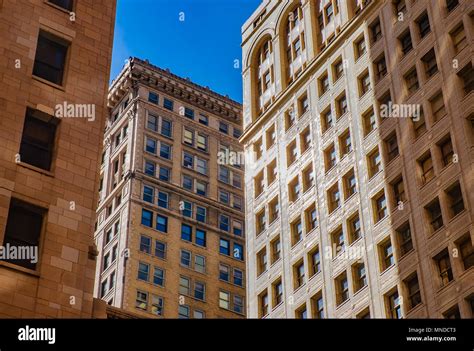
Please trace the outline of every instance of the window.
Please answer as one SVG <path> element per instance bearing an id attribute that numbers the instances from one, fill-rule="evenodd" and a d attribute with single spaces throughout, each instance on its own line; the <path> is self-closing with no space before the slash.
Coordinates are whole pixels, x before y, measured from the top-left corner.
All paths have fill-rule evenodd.
<path id="1" fill-rule="evenodd" d="M 407 293 L 408 293 L 408 310 L 412 309 L 421 303 L 422 303 L 420 289 L 417 274 L 416 272 L 415 274 L 408 278 L 404 281 Z"/>
<path id="2" fill-rule="evenodd" d="M 407 73 L 406 73 L 404 77 L 406 88 L 409 94 L 411 94 L 415 92 L 419 89 L 419 83 L 416 68 L 414 67 Z"/>
<path id="3" fill-rule="evenodd" d="M 368 71 L 359 76 L 359 97 L 361 97 L 367 93 L 370 89 L 370 78 L 369 73 Z"/>
<path id="4" fill-rule="evenodd" d="M 298 156 L 298 153 L 296 140 L 293 140 L 287 147 L 286 152 L 287 150 L 287 165 L 288 167 L 293 164 L 296 160 Z"/>
<path id="5" fill-rule="evenodd" d="M 333 213 L 336 209 L 340 207 L 341 203 L 341 198 L 338 183 L 335 183 L 328 191 L 327 196 L 328 194 L 328 207 L 329 213 Z"/>
<path id="6" fill-rule="evenodd" d="M 192 242 L 192 227 L 186 224 L 182 224 L 181 229 L 181 239 L 185 241 Z"/>
<path id="7" fill-rule="evenodd" d="M 277 195 L 274 199 L 269 202 L 269 212 L 270 216 L 269 223 L 273 223 L 279 216 L 279 200 Z M 265 221 L 265 219 L 262 220 Z"/>
<path id="8" fill-rule="evenodd" d="M 348 173 L 344 175 L 343 179 L 344 189 L 344 194 L 345 200 L 349 199 L 351 196 L 357 192 L 357 183 L 354 172 L 354 169 L 351 169 Z"/>
<path id="9" fill-rule="evenodd" d="M 178 310 L 178 319 L 189 319 L 190 317 L 190 310 L 189 306 L 183 305 L 179 305 Z"/>
<path id="10" fill-rule="evenodd" d="M 155 244 L 155 256 L 161 259 L 166 259 L 166 244 L 162 242 L 158 241 L 156 241 Z"/>
<path id="11" fill-rule="evenodd" d="M 431 110 L 433 118 L 433 122 L 436 122 L 442 118 L 446 115 L 446 111 L 443 98 L 443 94 L 441 91 L 438 93 L 433 97 L 429 100 L 431 106 Z"/>
<path id="12" fill-rule="evenodd" d="M 292 245 L 294 245 L 301 241 L 303 237 L 303 233 L 301 219 L 299 218 L 292 223 L 291 224 L 291 229 L 292 241 Z"/>
<path id="13" fill-rule="evenodd" d="M 163 208 L 168 208 L 168 204 L 169 198 L 168 194 L 160 191 L 158 194 L 158 206 L 162 207 Z"/>
<path id="14" fill-rule="evenodd" d="M 145 263 L 139 262 L 138 270 L 138 274 L 137 278 L 138 280 L 149 281 L 149 273 L 150 267 L 149 265 Z"/>
<path id="15" fill-rule="evenodd" d="M 297 175 L 290 183 L 289 186 L 289 193 L 290 201 L 294 202 L 298 200 L 300 196 L 300 185 L 299 180 Z"/>
<path id="16" fill-rule="evenodd" d="M 228 216 L 221 214 L 219 216 L 219 228 L 224 231 L 229 232 L 230 224 L 230 220 Z"/>
<path id="17" fill-rule="evenodd" d="M 310 130 L 309 126 L 300 134 L 300 138 L 301 154 L 302 154 L 307 150 L 308 150 L 311 144 L 311 137 Z"/>
<path id="18" fill-rule="evenodd" d="M 258 298 L 259 302 L 259 317 L 261 318 L 267 315 L 268 313 L 268 307 L 269 303 L 268 298 L 268 294 L 266 290 L 264 292 L 260 294 Z"/>
<path id="19" fill-rule="evenodd" d="M 164 108 L 169 110 L 172 111 L 174 110 L 174 105 L 173 101 L 166 98 L 164 98 L 164 100 L 163 104 Z"/>
<path id="20" fill-rule="evenodd" d="M 18 250 L 25 246 L 32 247 L 36 247 L 39 245 L 44 217 L 46 210 L 26 203 L 16 199 L 11 198 L 3 245 L 5 248 L 8 244 L 12 247 L 18 247 Z M 36 269 L 36 263 L 34 263 L 29 259 L 13 259 L 4 261 L 29 269 Z"/>
<path id="21" fill-rule="evenodd" d="M 331 242 L 332 246 L 336 249 L 336 253 L 334 253 L 334 257 L 335 256 L 340 252 L 342 252 L 345 248 L 345 242 L 344 233 L 342 229 L 342 227 L 340 227 L 334 231 L 330 234 Z"/>
<path id="22" fill-rule="evenodd" d="M 256 214 L 256 232 L 257 236 L 263 232 L 265 230 L 266 226 L 265 210 L 264 207 L 261 211 Z"/>
<path id="23" fill-rule="evenodd" d="M 434 260 L 436 264 L 438 271 L 440 279 L 441 284 L 442 286 L 446 285 L 453 280 L 453 276 L 449 254 L 447 247 L 434 257 Z"/>
<path id="24" fill-rule="evenodd" d="M 135 308 L 139 309 L 147 311 L 148 299 L 148 294 L 140 291 L 137 291 Z"/>
<path id="25" fill-rule="evenodd" d="M 459 1 L 457 0 L 446 0 L 446 3 L 447 11 L 450 12 L 459 4 Z"/>
<path id="26" fill-rule="evenodd" d="M 277 169 L 277 165 L 276 160 L 275 158 L 272 162 L 271 161 L 267 167 L 267 183 L 269 187 L 276 179 L 278 170 Z"/>
<path id="27" fill-rule="evenodd" d="M 342 77 L 344 73 L 344 69 L 343 62 L 342 58 L 339 58 L 333 65 L 333 81 L 335 82 L 340 78 Z"/>
<path id="28" fill-rule="evenodd" d="M 309 110 L 309 102 L 307 94 L 306 93 L 301 97 L 300 97 L 298 101 L 299 111 L 299 115 L 300 117 L 304 114 Z"/>
<path id="29" fill-rule="evenodd" d="M 460 213 L 465 210 L 461 188 L 459 182 L 458 182 L 452 186 L 447 190 L 446 191 L 450 212 L 451 217 L 454 217 Z"/>
<path id="30" fill-rule="evenodd" d="M 399 37 L 399 43 L 400 41 L 402 51 L 404 55 L 408 54 L 413 48 L 412 41 L 409 29 Z"/>
<path id="31" fill-rule="evenodd" d="M 153 282 L 154 284 L 160 286 L 164 286 L 164 280 L 165 282 L 164 274 L 165 274 L 163 269 L 156 267 L 154 267 L 154 271 Z"/>
<path id="32" fill-rule="evenodd" d="M 366 46 L 365 41 L 363 36 L 362 38 L 361 38 L 355 42 L 355 45 L 356 59 L 358 59 L 366 53 Z"/>
<path id="33" fill-rule="evenodd" d="M 329 89 L 329 80 L 328 75 L 329 74 L 325 73 L 319 78 L 319 85 L 320 91 L 319 95 L 320 97 L 326 93 Z"/>
<path id="34" fill-rule="evenodd" d="M 438 72 L 438 67 L 437 65 L 435 52 L 433 47 L 427 54 L 425 54 L 421 59 L 424 65 L 426 75 L 427 79 L 431 77 Z"/>
<path id="35" fill-rule="evenodd" d="M 241 314 L 245 313 L 244 312 L 244 306 L 243 299 L 242 297 L 238 295 L 234 295 L 233 300 L 233 308 L 234 312 Z"/>
<path id="36" fill-rule="evenodd" d="M 184 116 L 191 119 L 194 119 L 194 110 L 191 109 L 187 107 L 184 107 Z"/>
<path id="37" fill-rule="evenodd" d="M 141 235 L 140 238 L 140 251 L 145 253 L 150 254 L 151 252 L 151 238 Z"/>
<path id="38" fill-rule="evenodd" d="M 320 255 L 319 248 L 316 248 L 308 254 L 308 258 L 310 265 L 310 277 L 320 272 L 321 270 L 321 259 Z"/>
<path id="39" fill-rule="evenodd" d="M 421 184 L 425 184 L 435 177 L 432 159 L 430 151 L 429 151 L 418 160 L 418 164 L 421 172 Z"/>
<path id="40" fill-rule="evenodd" d="M 303 191 L 305 192 L 311 188 L 314 184 L 314 175 L 313 166 L 311 163 L 310 165 L 306 167 L 303 171 Z"/>
<path id="41" fill-rule="evenodd" d="M 377 19 L 374 23 L 370 25 L 370 32 L 371 36 L 372 44 L 378 41 L 382 36 L 381 24 L 379 19 L 377 17 Z"/>
<path id="42" fill-rule="evenodd" d="M 401 176 L 396 179 L 390 184 L 393 192 L 393 207 L 396 208 L 401 205 L 406 201 L 403 178 L 402 176 Z"/>
<path id="43" fill-rule="evenodd" d="M 166 233 L 168 228 L 168 218 L 164 216 L 158 215 L 156 217 L 156 229 L 159 231 Z"/>
<path id="44" fill-rule="evenodd" d="M 457 75 L 461 79 L 463 84 L 464 92 L 467 96 L 470 92 L 474 90 L 474 70 L 471 63 L 469 61 L 469 64 L 464 67 L 459 71 Z"/>
<path id="45" fill-rule="evenodd" d="M 428 221 L 432 232 L 436 231 L 443 226 L 443 220 L 440 206 L 439 199 L 437 198 L 434 200 L 424 208 L 427 215 Z"/>
<path id="46" fill-rule="evenodd" d="M 377 82 L 381 80 L 383 77 L 387 75 L 387 69 L 386 60 L 384 55 L 381 56 L 381 57 L 377 59 L 374 63 L 376 76 L 376 80 Z"/>
<path id="47" fill-rule="evenodd" d="M 377 147 L 367 156 L 368 158 L 368 162 L 369 170 L 368 168 L 369 174 L 369 178 L 370 178 L 374 177 L 377 173 L 381 171 L 382 167 L 382 164 L 380 155 L 378 147 Z"/>
<path id="48" fill-rule="evenodd" d="M 224 281 L 229 282 L 229 273 L 230 269 L 228 266 L 221 264 L 219 266 L 219 279 Z"/>
<path id="49" fill-rule="evenodd" d="M 220 253 L 225 255 L 230 256 L 230 245 L 229 241 L 224 239 L 220 239 L 220 244 L 219 251 Z"/>
<path id="50" fill-rule="evenodd" d="M 376 118 L 373 110 L 372 108 L 366 112 L 362 115 L 363 125 L 364 136 L 367 136 L 370 132 L 376 128 Z"/>
<path id="51" fill-rule="evenodd" d="M 295 120 L 295 114 L 293 108 L 290 108 L 285 114 L 285 129 L 286 131 L 290 129 L 294 124 Z"/>
<path id="52" fill-rule="evenodd" d="M 382 192 L 374 198 L 375 216 L 375 223 L 379 222 L 380 221 L 388 215 L 387 205 L 386 202 L 385 194 L 382 190 Z"/>
<path id="53" fill-rule="evenodd" d="M 349 299 L 349 288 L 346 271 L 344 272 L 338 276 L 335 280 L 336 290 L 336 301 L 337 305 L 340 305 Z"/>
<path id="54" fill-rule="evenodd" d="M 462 21 L 454 30 L 450 32 L 450 34 L 453 44 L 455 53 L 457 54 L 458 53 L 468 46 L 466 35 Z"/>
<path id="55" fill-rule="evenodd" d="M 205 284 L 200 282 L 195 282 L 194 287 L 194 298 L 203 301 L 205 300 Z"/>
<path id="56" fill-rule="evenodd" d="M 145 185 L 143 189 L 143 200 L 150 203 L 154 203 L 154 188 L 150 187 Z"/>
<path id="57" fill-rule="evenodd" d="M 349 129 L 348 129 L 339 137 L 340 155 L 341 158 L 352 151 L 352 144 L 351 137 Z"/>
<path id="58" fill-rule="evenodd" d="M 225 123 L 221 121 L 219 123 L 219 130 L 221 133 L 228 134 L 228 130 L 229 128 L 228 124 Z"/>
<path id="59" fill-rule="evenodd" d="M 182 265 L 189 268 L 191 267 L 191 254 L 190 252 L 185 250 L 181 250 L 180 255 L 180 261 L 181 265 Z"/>
<path id="60" fill-rule="evenodd" d="M 151 211 L 144 209 L 142 209 L 142 213 L 141 224 L 148 227 L 152 227 L 153 214 Z"/>
<path id="61" fill-rule="evenodd" d="M 206 223 L 207 215 L 207 209 L 203 207 L 199 206 L 196 206 L 196 220 L 203 223 Z"/>
<path id="62" fill-rule="evenodd" d="M 171 159 L 171 146 L 167 144 L 160 142 L 160 157 L 162 157 L 166 159 Z"/>
<path id="63" fill-rule="evenodd" d="M 443 313 L 443 317 L 446 319 L 459 319 L 461 318 L 459 309 L 458 305 L 455 305 L 447 311 Z"/>
<path id="64" fill-rule="evenodd" d="M 273 304 L 274 309 L 277 306 L 282 302 L 283 294 L 283 288 L 282 283 L 280 278 L 279 280 L 272 284 Z M 268 305 L 268 300 L 267 303 Z"/>
<path id="65" fill-rule="evenodd" d="M 233 257 L 239 260 L 243 260 L 243 246 L 239 244 L 235 243 L 234 244 Z"/>
<path id="66" fill-rule="evenodd" d="M 326 172 L 327 172 L 335 166 L 337 161 L 336 154 L 336 152 L 334 144 L 332 144 L 324 151 L 326 167 Z"/>
<path id="67" fill-rule="evenodd" d="M 152 314 L 159 316 L 162 316 L 164 311 L 164 300 L 163 298 L 158 296 L 152 295 L 152 306 L 151 310 Z"/>
<path id="68" fill-rule="evenodd" d="M 155 176 L 156 168 L 156 164 L 150 161 L 145 161 L 145 174 L 152 176 Z"/>
<path id="69" fill-rule="evenodd" d="M 162 166 L 160 166 L 159 173 L 159 179 L 163 181 L 169 181 L 170 179 L 170 169 Z"/>
<path id="70" fill-rule="evenodd" d="M 264 248 L 258 252 L 257 255 L 257 276 L 261 275 L 261 274 L 267 270 L 267 255 L 266 248 Z"/>
<path id="71" fill-rule="evenodd" d="M 73 0 L 49 0 L 47 1 L 58 6 L 66 10 L 71 11 L 73 10 Z"/>
<path id="72" fill-rule="evenodd" d="M 363 263 L 358 263 L 360 264 L 355 264 L 352 268 L 354 280 L 354 292 L 356 292 L 363 288 L 367 285 L 366 271 L 365 266 Z"/>
<path id="73" fill-rule="evenodd" d="M 203 151 L 207 151 L 208 145 L 208 137 L 199 133 L 197 135 L 197 141 L 196 145 L 198 149 Z"/>
<path id="74" fill-rule="evenodd" d="M 242 133 L 243 132 L 239 129 L 234 127 L 233 130 L 233 137 L 237 139 L 239 139 L 241 137 Z"/>
<path id="75" fill-rule="evenodd" d="M 20 148 L 21 161 L 31 165 L 48 171 L 51 169 L 54 145 L 55 144 L 56 132 L 58 121 L 56 118 L 47 115 L 38 111 L 27 108 L 24 124 Z"/>
<path id="76" fill-rule="evenodd" d="M 316 228 L 318 224 L 317 215 L 315 204 L 314 204 L 305 210 L 305 213 L 306 233 L 310 233 L 312 230 Z"/>
<path id="77" fill-rule="evenodd" d="M 406 5 L 405 0 L 394 0 L 393 3 L 395 14 L 398 18 L 399 14 L 404 14 L 406 11 Z"/>
<path id="78" fill-rule="evenodd" d="M 281 256 L 281 243 L 279 235 L 277 238 L 273 240 L 270 244 L 271 250 L 271 262 L 272 264 L 279 260 Z"/>
<path id="79" fill-rule="evenodd" d="M 200 229 L 196 229 L 196 245 L 204 247 L 206 247 L 206 233 L 205 231 Z"/>
<path id="80" fill-rule="evenodd" d="M 190 294 L 190 283 L 191 285 L 190 279 L 186 277 L 180 276 L 179 283 L 179 293 L 183 295 L 189 296 Z"/>
<path id="81" fill-rule="evenodd" d="M 272 125 L 271 127 L 267 129 L 266 134 L 266 147 L 267 151 L 269 149 L 275 144 L 276 140 L 276 136 L 275 125 Z"/>
<path id="82" fill-rule="evenodd" d="M 394 265 L 395 261 L 393 253 L 393 249 L 392 244 L 390 238 L 389 238 L 380 244 L 380 249 L 381 267 L 381 271 L 384 271 L 393 265 Z"/>
<path id="83" fill-rule="evenodd" d="M 459 249 L 460 255 L 460 257 L 463 263 L 464 270 L 466 270 L 473 266 L 474 266 L 474 251 L 473 247 L 469 233 L 463 237 L 458 241 L 457 245 Z"/>
<path id="84" fill-rule="evenodd" d="M 399 252 L 399 256 L 402 257 L 408 253 L 413 249 L 413 244 L 411 235 L 411 231 L 409 223 L 408 222 L 399 227 L 396 231 L 396 235 L 398 240 Z"/>
<path id="85" fill-rule="evenodd" d="M 392 293 L 387 295 L 386 298 L 388 310 L 388 316 L 386 317 L 393 319 L 402 319 L 402 315 L 401 300 L 400 298 L 397 290 L 396 290 Z"/>
<path id="86" fill-rule="evenodd" d="M 219 307 L 225 309 L 229 309 L 230 307 L 230 293 L 222 291 L 220 291 L 219 294 Z"/>
<path id="87" fill-rule="evenodd" d="M 158 95 L 152 92 L 149 92 L 148 99 L 148 101 L 154 104 L 158 104 L 159 100 Z"/>
<path id="88" fill-rule="evenodd" d="M 239 286 L 243 286 L 243 273 L 241 270 L 233 268 L 233 281 L 235 285 Z"/>
<path id="89" fill-rule="evenodd" d="M 424 38 L 431 30 L 429 20 L 428 15 L 426 12 L 420 16 L 416 21 L 416 23 L 417 23 L 420 36 L 420 38 Z"/>
<path id="90" fill-rule="evenodd" d="M 294 288 L 295 290 L 305 284 L 305 270 L 303 261 L 300 261 L 300 262 L 294 265 L 293 268 L 294 284 Z"/>
<path id="91" fill-rule="evenodd" d="M 384 140 L 385 146 L 386 147 L 387 161 L 389 162 L 395 158 L 399 155 L 399 151 L 396 132 L 394 132 L 388 137 Z"/>
<path id="92" fill-rule="evenodd" d="M 348 107 L 347 100 L 345 92 L 337 99 L 336 104 L 336 108 L 337 118 L 339 118 L 348 112 Z"/>
<path id="93" fill-rule="evenodd" d="M 356 241 L 362 236 L 361 233 L 361 225 L 359 215 L 357 212 L 355 215 L 351 217 L 348 221 L 349 238 L 351 244 Z"/>
<path id="94" fill-rule="evenodd" d="M 33 75 L 51 82 L 57 85 L 63 85 L 65 67 L 67 55 L 70 43 L 62 39 L 44 31 L 40 30 L 37 45 L 34 65 L 33 70 Z"/>

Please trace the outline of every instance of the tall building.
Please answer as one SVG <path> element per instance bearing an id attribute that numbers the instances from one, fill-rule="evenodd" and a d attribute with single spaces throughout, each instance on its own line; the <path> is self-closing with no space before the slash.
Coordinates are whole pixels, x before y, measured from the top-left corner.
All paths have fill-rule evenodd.
<path id="1" fill-rule="evenodd" d="M 150 318 L 237 318 L 245 316 L 245 288 L 243 186 L 243 166 L 228 156 L 241 154 L 238 139 L 241 135 L 241 106 L 230 99 L 137 58 L 131 58 L 110 87 L 108 100 L 111 113 L 105 132 L 104 152 L 102 160 L 95 240 L 100 253 L 97 267 L 95 295 L 113 306 Z"/>
<path id="2" fill-rule="evenodd" d="M 0 5 L 0 264 L 0 317 L 31 318 L 90 318 L 93 314 L 93 294 L 96 260 L 93 238 L 99 167 L 105 117 L 107 113 L 106 101 L 115 17 L 115 1 L 104 0 L 92 1 L 58 0 L 1 0 Z"/>
<path id="3" fill-rule="evenodd" d="M 246 153 L 255 155 L 254 167 L 247 168 L 245 177 L 247 261 L 247 300 L 249 317 L 344 318 L 440 318 L 473 317 L 474 299 L 473 207 L 474 203 L 474 73 L 473 68 L 474 2 L 465 0 L 332 1 L 264 1 L 243 26 L 244 133 L 241 139 Z"/>

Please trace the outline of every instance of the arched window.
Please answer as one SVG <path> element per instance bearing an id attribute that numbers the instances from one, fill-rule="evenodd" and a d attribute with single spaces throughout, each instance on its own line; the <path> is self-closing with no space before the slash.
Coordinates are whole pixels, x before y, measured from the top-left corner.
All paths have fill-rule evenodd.
<path id="1" fill-rule="evenodd" d="M 286 65 L 286 72 L 287 82 L 290 83 L 300 74 L 305 66 L 307 58 L 306 55 L 306 47 L 304 31 L 303 16 L 303 11 L 301 6 L 296 6 L 288 15 L 286 26 L 286 56 L 287 60 Z"/>
<path id="2" fill-rule="evenodd" d="M 273 48 L 271 40 L 269 37 L 259 48 L 256 59 L 256 69 L 257 95 L 256 93 L 257 101 L 257 116 L 264 112 L 271 102 L 274 94 L 274 82 L 275 80 L 273 68 L 273 56 L 272 58 Z"/>

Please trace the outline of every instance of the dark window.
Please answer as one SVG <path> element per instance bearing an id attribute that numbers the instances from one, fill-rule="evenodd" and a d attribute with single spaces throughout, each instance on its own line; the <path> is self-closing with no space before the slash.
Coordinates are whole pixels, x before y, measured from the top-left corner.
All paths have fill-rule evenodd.
<path id="1" fill-rule="evenodd" d="M 436 57 L 434 49 L 431 49 L 428 53 L 423 56 L 422 60 L 424 64 L 425 68 L 425 71 L 428 78 L 431 77 L 438 72 L 438 68 L 436 60 Z"/>
<path id="2" fill-rule="evenodd" d="M 463 68 L 462 68 L 458 75 L 462 80 L 463 84 L 464 92 L 466 95 L 470 93 L 474 88 L 474 70 L 471 63 L 469 62 L 470 63 Z"/>
<path id="3" fill-rule="evenodd" d="M 181 239 L 187 241 L 191 242 L 192 240 L 192 227 L 188 225 L 184 224 L 182 224 L 181 233 Z"/>
<path id="4" fill-rule="evenodd" d="M 429 222 L 433 233 L 443 226 L 443 221 L 442 214 L 439 201 L 437 197 L 433 202 L 426 206 L 425 209 L 427 213 Z"/>
<path id="5" fill-rule="evenodd" d="M 162 119 L 161 124 L 161 128 L 160 133 L 165 136 L 171 138 L 172 136 L 172 122 Z"/>
<path id="6" fill-rule="evenodd" d="M 459 3 L 459 1 L 457 0 L 446 0 L 446 4 L 448 12 L 451 12 Z"/>
<path id="7" fill-rule="evenodd" d="M 220 246 L 219 251 L 221 254 L 230 255 L 230 245 L 229 241 L 224 239 L 220 239 Z"/>
<path id="8" fill-rule="evenodd" d="M 39 241 L 43 224 L 43 220 L 46 210 L 23 202 L 12 198 L 11 200 L 3 245 L 4 248 L 7 244 L 11 247 L 15 247 L 19 250 L 23 247 L 37 248 L 39 245 Z M 16 259 L 6 260 L 4 261 L 30 269 L 35 269 L 37 264 L 33 262 L 35 257 L 32 257 L 28 259 Z M 36 260 L 40 258 L 37 256 Z"/>
<path id="9" fill-rule="evenodd" d="M 228 128 L 229 128 L 228 124 L 221 122 L 219 124 L 219 131 L 225 134 L 228 134 Z"/>
<path id="10" fill-rule="evenodd" d="M 162 242 L 158 241 L 156 241 L 155 244 L 155 256 L 159 258 L 164 259 L 166 258 L 166 244 Z"/>
<path id="11" fill-rule="evenodd" d="M 200 229 L 197 229 L 196 232 L 196 244 L 203 247 L 206 247 L 206 232 Z"/>
<path id="12" fill-rule="evenodd" d="M 428 15 L 427 13 L 424 13 L 416 22 L 418 25 L 420 36 L 422 38 L 423 38 L 431 31 L 430 26 Z"/>
<path id="13" fill-rule="evenodd" d="M 44 79 L 58 85 L 62 85 L 63 81 L 67 52 L 70 44 L 64 40 L 43 31 L 40 31 L 37 44 L 35 60 L 33 71 L 33 75 Z"/>
<path id="14" fill-rule="evenodd" d="M 144 226 L 152 227 L 152 222 L 153 214 L 152 212 L 145 209 L 142 209 L 142 215 L 141 224 L 146 225 Z"/>
<path id="15" fill-rule="evenodd" d="M 49 0 L 47 1 L 58 6 L 65 9 L 65 10 L 72 11 L 73 9 L 73 0 Z"/>
<path id="16" fill-rule="evenodd" d="M 400 257 L 402 257 L 413 249 L 413 244 L 411 236 L 411 231 L 409 223 L 407 223 L 404 225 L 396 230 L 400 252 Z"/>
<path id="17" fill-rule="evenodd" d="M 160 215 L 157 215 L 156 220 L 156 229 L 162 232 L 165 232 L 166 234 L 168 227 L 168 218 Z"/>
<path id="18" fill-rule="evenodd" d="M 401 46 L 403 54 L 405 55 L 412 50 L 413 46 L 411 37 L 409 29 L 407 32 L 401 35 L 399 39 Z"/>
<path id="19" fill-rule="evenodd" d="M 148 101 L 154 104 L 158 104 L 159 99 L 157 94 L 153 93 L 154 92 L 149 92 Z"/>
<path id="20" fill-rule="evenodd" d="M 20 153 L 21 161 L 45 170 L 50 170 L 51 166 L 57 125 L 57 119 L 42 113 L 28 108 L 26 113 L 20 149 Z"/>
<path id="21" fill-rule="evenodd" d="M 407 292 L 408 292 L 409 308 L 410 309 L 414 308 L 422 302 L 421 297 L 420 288 L 417 275 L 415 272 L 414 276 L 413 276 L 405 281 Z"/>
<path id="22" fill-rule="evenodd" d="M 184 116 L 191 119 L 194 119 L 194 110 L 193 110 L 189 108 L 185 107 L 184 110 Z"/>
<path id="23" fill-rule="evenodd" d="M 451 266 L 451 262 L 450 262 L 448 249 L 446 248 L 435 257 L 434 259 L 436 263 L 442 286 L 446 285 L 453 280 L 453 274 Z"/>
<path id="24" fill-rule="evenodd" d="M 167 110 L 173 111 L 174 106 L 173 101 L 166 98 L 164 98 L 164 100 L 163 104 L 164 108 L 169 109 Z"/>

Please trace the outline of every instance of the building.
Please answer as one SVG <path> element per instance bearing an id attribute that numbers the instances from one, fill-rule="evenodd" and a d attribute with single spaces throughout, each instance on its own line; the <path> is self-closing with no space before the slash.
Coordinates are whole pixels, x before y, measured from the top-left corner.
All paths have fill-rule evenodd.
<path id="1" fill-rule="evenodd" d="M 243 26 L 244 133 L 241 138 L 246 154 L 255 154 L 255 167 L 247 169 L 245 177 L 247 253 L 247 300 L 249 317 L 274 318 L 402 318 L 469 318 L 473 316 L 474 300 L 473 208 L 474 204 L 474 74 L 473 70 L 474 2 L 461 0 L 334 1 L 264 1 Z"/>
<path id="2" fill-rule="evenodd" d="M 0 278 L 0 317 L 31 318 L 91 318 L 93 314 L 93 293 L 96 255 L 94 247 L 93 233 L 103 129 L 106 112 L 106 101 L 115 17 L 115 1 L 101 0 L 90 2 L 70 0 L 1 0 L 0 5 L 0 240 L 1 245 Z"/>
<path id="3" fill-rule="evenodd" d="M 245 316 L 245 288 L 243 186 L 243 166 L 226 156 L 242 152 L 237 139 L 241 136 L 241 106 L 232 100 L 137 58 L 131 58 L 110 87 L 108 100 L 111 113 L 106 128 L 95 239 L 100 253 L 97 267 L 95 295 L 113 306 L 150 318 L 237 318 Z"/>

